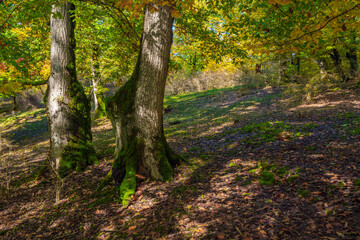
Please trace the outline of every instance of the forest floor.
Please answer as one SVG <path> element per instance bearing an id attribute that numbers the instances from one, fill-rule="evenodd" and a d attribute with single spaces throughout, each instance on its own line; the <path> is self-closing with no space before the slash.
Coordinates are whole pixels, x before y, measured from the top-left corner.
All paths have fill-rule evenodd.
<path id="1" fill-rule="evenodd" d="M 111 168 L 115 144 L 115 140 L 110 122 L 105 118 L 96 120 L 93 125 L 94 144 L 96 148 L 100 164 L 89 167 L 85 172 L 72 174 L 65 179 L 61 192 L 61 201 L 54 205 L 56 176 L 51 172 L 38 171 L 45 162 L 49 145 L 46 118 L 44 109 L 10 115 L 2 112 L 0 123 L 3 139 L 1 161 L 0 238 L 7 239 L 255 239 L 360 239 L 360 94 L 351 90 L 334 89 L 315 98 L 309 104 L 301 104 L 283 89 L 269 87 L 258 90 L 247 90 L 239 87 L 166 97 L 165 105 L 170 111 L 164 115 L 165 132 L 170 145 L 190 162 L 175 169 L 174 179 L 166 183 L 147 181 L 141 182 L 129 206 L 124 208 L 113 185 L 106 186 L 101 192 L 95 190 Z M 10 190 L 5 190 L 8 182 Z"/>

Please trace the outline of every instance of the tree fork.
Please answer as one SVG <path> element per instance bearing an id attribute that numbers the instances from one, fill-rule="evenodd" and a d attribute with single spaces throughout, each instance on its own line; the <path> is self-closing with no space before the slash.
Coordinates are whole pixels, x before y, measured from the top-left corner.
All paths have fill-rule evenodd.
<path id="1" fill-rule="evenodd" d="M 125 85 L 118 90 L 115 95 L 108 99 L 106 103 L 106 111 L 112 123 L 116 138 L 116 148 L 115 159 L 112 168 L 112 176 L 115 182 L 120 188 L 120 196 L 123 201 L 123 205 L 127 205 L 130 197 L 135 193 L 136 187 L 139 181 L 144 178 L 163 181 L 171 180 L 173 173 L 173 168 L 181 162 L 181 157 L 174 153 L 166 141 L 163 129 L 163 105 L 164 93 L 170 55 L 170 50 L 172 42 L 172 29 L 173 19 L 170 14 L 171 10 L 171 6 L 163 6 L 152 4 L 148 4 L 145 9 L 144 28 L 141 40 L 141 47 L 136 66 L 132 75 Z"/>

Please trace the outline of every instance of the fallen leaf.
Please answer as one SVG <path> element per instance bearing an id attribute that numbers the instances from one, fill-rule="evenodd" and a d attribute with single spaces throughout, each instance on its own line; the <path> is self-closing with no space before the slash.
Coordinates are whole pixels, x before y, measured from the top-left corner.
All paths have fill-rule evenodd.
<path id="1" fill-rule="evenodd" d="M 136 177 L 140 179 L 145 179 L 145 177 L 141 175 L 137 174 L 135 174 Z"/>
<path id="2" fill-rule="evenodd" d="M 344 234 L 343 234 L 340 232 L 336 232 L 336 234 L 342 238 L 345 238 Z"/>
<path id="3" fill-rule="evenodd" d="M 225 236 L 221 234 L 218 234 L 217 238 L 220 239 L 225 239 Z"/>

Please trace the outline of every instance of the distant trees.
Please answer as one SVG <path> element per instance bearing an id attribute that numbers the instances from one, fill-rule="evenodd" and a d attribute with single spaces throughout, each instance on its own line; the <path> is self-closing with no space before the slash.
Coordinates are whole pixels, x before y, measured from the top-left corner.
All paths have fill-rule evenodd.
<path id="1" fill-rule="evenodd" d="M 47 81 L 48 75 L 49 63 L 48 58 L 49 50 L 48 46 L 49 38 L 47 34 L 50 10 L 49 5 L 44 3 L 45 0 L 31 2 L 27 1 L 2 1 L 0 4 L 0 91 L 0 97 L 13 97 L 13 99 L 24 90 L 33 86 L 45 85 Z M 37 8 L 37 12 L 32 10 Z"/>
<path id="2" fill-rule="evenodd" d="M 283 69 L 283 62 L 289 60 L 289 56 L 301 55 L 302 57 L 295 62 L 297 66 L 292 73 L 300 72 L 298 67 L 301 61 L 318 60 L 319 56 L 329 59 L 332 64 L 328 64 L 328 69 L 336 74 L 343 81 L 356 75 L 355 64 L 357 60 L 355 52 L 359 43 L 359 32 L 358 23 L 360 15 L 359 10 L 360 4 L 350 0 L 336 0 L 328 2 L 320 1 L 266 0 L 222 1 L 213 6 L 214 12 L 213 16 L 223 16 L 218 22 L 218 33 L 224 40 L 231 39 L 232 52 L 236 53 L 235 49 L 243 49 L 247 51 L 246 57 L 253 59 L 259 56 L 268 56 L 274 59 L 281 59 L 278 66 Z M 234 59 L 242 56 L 232 54 Z M 285 74 L 280 70 L 279 75 Z"/>

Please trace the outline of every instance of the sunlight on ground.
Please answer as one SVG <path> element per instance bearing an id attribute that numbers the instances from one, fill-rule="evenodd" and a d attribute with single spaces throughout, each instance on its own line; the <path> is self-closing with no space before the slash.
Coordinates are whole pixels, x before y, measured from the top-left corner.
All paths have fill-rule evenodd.
<path id="1" fill-rule="evenodd" d="M 338 106 L 343 107 L 347 105 L 353 107 L 351 108 L 360 109 L 360 101 L 355 101 L 357 100 L 352 101 L 348 101 L 344 100 L 346 101 L 339 101 L 327 102 L 319 103 L 307 104 L 303 104 L 293 108 L 289 109 L 289 111 L 294 111 L 303 109 L 308 108 L 315 108 L 313 109 L 319 108 L 332 107 L 336 107 Z"/>
<path id="2" fill-rule="evenodd" d="M 101 239 L 123 239 L 147 236 L 153 239 L 226 239 L 237 239 L 241 236 L 256 239 L 293 239 L 329 232 L 328 236 L 339 236 L 336 231 L 349 237 L 358 235 L 345 235 L 357 225 L 355 207 L 358 188 L 354 182 L 359 166 L 357 162 L 359 145 L 357 132 L 359 101 L 336 101 L 325 103 L 336 105 L 306 104 L 290 109 L 302 114 L 293 113 L 273 95 L 269 96 L 267 90 L 263 89 L 244 96 L 231 92 L 218 96 L 214 93 L 202 93 L 173 98 L 172 110 L 164 116 L 168 142 L 191 163 L 175 168 L 174 181 L 163 183 L 147 181 L 141 183 L 134 196 L 130 206 L 123 208 L 116 197 L 113 185 L 108 186 L 104 192 L 96 193 L 96 186 L 111 168 L 115 143 L 110 121 L 105 118 L 96 120 L 93 124 L 94 142 L 101 163 L 88 169 L 82 173 L 75 173 L 68 179 L 60 204 L 53 205 L 54 192 L 52 179 L 32 179 L 28 182 L 19 182 L 19 187 L 12 185 L 12 189 L 25 195 L 7 196 L 4 209 L 0 213 L 0 218 L 5 220 L 5 224 L 1 221 L 0 230 L 9 229 L 8 233 L 21 238 L 36 238 L 37 234 L 50 237 L 61 236 Z M 14 145 L 11 155 L 3 155 L 10 160 L 16 160 L 17 173 L 22 173 L 26 176 L 45 159 L 49 142 L 43 134 L 44 141 L 36 136 L 21 142 L 22 146 Z M 330 115 L 321 111 L 325 108 L 337 110 L 329 113 L 333 117 L 329 123 L 319 118 Z M 168 122 L 182 120 L 173 126 Z M 271 89 L 275 95 L 279 89 Z M 23 236 L 16 234 L 26 232 Z"/>

